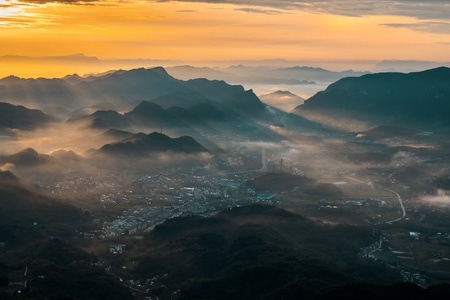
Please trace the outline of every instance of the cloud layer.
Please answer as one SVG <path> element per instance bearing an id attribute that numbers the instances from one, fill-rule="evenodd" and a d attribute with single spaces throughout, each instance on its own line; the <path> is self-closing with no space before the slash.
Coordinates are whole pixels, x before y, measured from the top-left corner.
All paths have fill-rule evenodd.
<path id="1" fill-rule="evenodd" d="M 417 31 L 424 32 L 430 32 L 438 34 L 450 34 L 450 2 L 441 0 L 386 0 L 382 1 L 368 0 L 324 0 L 320 1 L 306 0 L 299 1 L 293 0 L 177 0 L 177 2 L 191 3 L 193 8 L 183 12 L 195 12 L 195 3 L 228 4 L 239 6 L 236 10 L 254 14 L 274 14 L 285 13 L 289 11 L 303 11 L 322 14 L 327 14 L 358 17 L 365 16 L 398 16 L 411 17 L 422 21 L 421 22 L 380 24 L 384 26 L 395 28 L 406 28 Z M 51 3 L 55 3 L 77 5 L 109 5 L 121 2 L 120 0 L 10 0 L 0 5 L 0 10 L 20 5 L 35 5 Z M 162 2 L 172 2 L 172 0 L 146 0 L 153 3 Z"/>
<path id="2" fill-rule="evenodd" d="M 98 2 L 102 2 L 104 1 L 94 0 L 19 0 L 18 2 L 25 4 L 25 3 L 34 4 L 40 4 L 53 3 L 72 4 L 84 4 Z"/>
<path id="3" fill-rule="evenodd" d="M 177 0 L 180 2 L 216 3 L 231 4 L 242 6 L 261 7 L 266 7 L 274 9 L 293 10 L 302 10 L 321 13 L 327 13 L 339 15 L 353 16 L 374 15 L 394 15 L 414 17 L 420 19 L 429 19 L 450 20 L 450 4 L 448 1 L 436 0 L 425 1 L 421 0 L 387 0 L 383 1 L 365 0 L 326 0 L 320 1 L 306 0 L 302 1 L 290 0 L 199 0 Z M 253 10 L 246 10 L 253 12 L 265 12 L 265 10 L 258 10 L 253 8 Z M 161 0 L 158 2 L 169 2 L 166 0 Z"/>
<path id="4" fill-rule="evenodd" d="M 177 0 L 177 2 L 197 3 L 228 4 L 243 6 L 241 10 L 252 13 L 275 13 L 279 10 L 297 10 L 308 11 L 318 13 L 326 13 L 338 15 L 353 16 L 376 15 L 393 15 L 414 17 L 419 19 L 450 20 L 450 5 L 449 1 L 437 0 L 386 0 L 382 1 L 368 0 L 324 0 L 320 1 L 308 0 L 299 1 L 295 0 Z M 112 3 L 118 1 L 104 0 L 20 0 L 14 1 L 6 1 L 1 7 L 8 7 L 16 5 L 17 3 L 26 4 L 38 4 L 55 3 L 81 5 L 104 4 Z M 171 0 L 147 0 L 150 2 L 171 2 Z"/>

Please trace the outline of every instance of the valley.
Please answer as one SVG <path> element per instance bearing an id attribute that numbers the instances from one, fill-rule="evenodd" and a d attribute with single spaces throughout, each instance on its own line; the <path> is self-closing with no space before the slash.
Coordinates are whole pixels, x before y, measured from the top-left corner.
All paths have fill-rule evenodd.
<path id="1" fill-rule="evenodd" d="M 424 296 L 448 290 L 450 275 L 450 206 L 450 163 L 449 124 L 445 117 L 450 105 L 447 84 L 435 85 L 437 75 L 445 84 L 450 80 L 447 67 L 396 76 L 389 73 L 363 76 L 358 79 L 342 79 L 310 98 L 289 112 L 264 103 L 252 91 L 218 80 L 174 78 L 162 68 L 119 71 L 97 77 L 84 78 L 72 76 L 63 79 L 43 80 L 41 84 L 49 87 L 35 97 L 21 98 L 18 91 L 37 89 L 35 81 L 16 78 L 0 79 L 5 115 L 1 122 L 0 190 L 3 220 L 0 238 L 2 281 L 0 295 L 13 299 L 19 292 L 30 297 L 94 297 L 96 281 L 109 291 L 109 299 L 197 299 L 201 298 L 266 299 L 325 299 L 331 288 L 343 293 L 353 285 L 361 286 L 361 294 L 383 284 L 387 296 L 417 289 Z M 412 98 L 405 87 L 400 90 L 406 94 L 390 100 L 392 105 L 379 101 L 387 97 L 379 86 L 388 82 L 391 95 L 397 76 L 401 87 L 420 80 L 423 91 L 408 109 L 403 108 Z M 75 292 L 69 285 L 72 277 L 84 283 L 79 273 L 88 275 L 85 283 L 93 289 Z M 438 99 L 424 109 L 427 99 Z M 61 290 L 51 287 L 59 279 Z M 414 122 L 420 112 L 420 121 Z"/>

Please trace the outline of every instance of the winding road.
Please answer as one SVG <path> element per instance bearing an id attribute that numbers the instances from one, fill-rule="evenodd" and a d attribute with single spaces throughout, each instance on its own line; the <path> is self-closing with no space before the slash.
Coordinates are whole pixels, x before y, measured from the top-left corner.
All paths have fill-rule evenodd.
<path id="1" fill-rule="evenodd" d="M 397 198 L 400 204 L 401 210 L 402 210 L 402 214 L 400 217 L 393 220 L 387 221 L 383 223 L 392 224 L 393 222 L 397 222 L 405 218 L 406 216 L 406 211 L 404 206 L 403 201 L 401 197 L 398 193 L 393 190 L 385 188 L 382 188 L 385 190 L 394 194 Z M 374 187 L 370 182 L 368 183 L 361 180 L 346 176 L 347 179 L 355 181 L 361 183 L 366 184 L 372 187 L 373 188 Z"/>
<path id="2" fill-rule="evenodd" d="M 392 190 L 385 188 L 384 188 L 385 190 L 390 192 L 396 195 L 397 198 L 400 204 L 402 212 L 402 216 L 396 219 L 390 221 L 386 221 L 385 223 L 392 224 L 394 222 L 400 221 L 406 217 L 406 213 L 405 209 L 401 196 L 396 192 Z"/>

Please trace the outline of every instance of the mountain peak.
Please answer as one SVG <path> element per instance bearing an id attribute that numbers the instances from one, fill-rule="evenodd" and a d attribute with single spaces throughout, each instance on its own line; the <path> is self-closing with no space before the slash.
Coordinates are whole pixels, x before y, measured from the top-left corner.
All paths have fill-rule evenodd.
<path id="1" fill-rule="evenodd" d="M 153 141 L 165 141 L 171 139 L 170 137 L 162 133 L 157 132 L 155 131 L 145 136 L 146 139 Z"/>
<path id="2" fill-rule="evenodd" d="M 20 79 L 21 81 L 21 78 L 17 76 L 13 75 L 10 75 L 1 79 L 0 80 L 1 83 L 6 84 L 13 84 L 19 81 Z"/>
<path id="3" fill-rule="evenodd" d="M 153 102 L 145 101 L 143 101 L 131 111 L 130 114 L 140 115 L 157 114 L 163 113 L 165 110 L 159 105 Z"/>
<path id="4" fill-rule="evenodd" d="M 150 70 L 156 73 L 170 77 L 171 77 L 163 67 L 159 66 L 157 67 L 155 67 L 148 70 Z"/>

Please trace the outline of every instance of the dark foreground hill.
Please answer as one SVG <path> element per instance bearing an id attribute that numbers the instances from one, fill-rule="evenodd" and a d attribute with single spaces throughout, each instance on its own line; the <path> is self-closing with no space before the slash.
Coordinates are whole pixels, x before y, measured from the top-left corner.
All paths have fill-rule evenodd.
<path id="1" fill-rule="evenodd" d="M 391 285 L 401 280 L 396 271 L 357 256 L 361 246 L 370 244 L 376 239 L 370 230 L 349 226 L 328 226 L 272 206 L 248 206 L 225 211 L 213 217 L 189 216 L 171 219 L 156 227 L 153 232 L 145 236 L 144 243 L 135 257 L 136 263 L 135 273 L 142 278 L 161 278 L 159 274 L 167 274 L 152 291 L 163 299 L 170 299 L 172 292 L 176 290 L 177 299 L 303 299 L 330 298 L 331 289 L 337 289 L 342 296 L 351 291 L 351 285 L 361 285 L 357 293 L 365 299 L 371 294 L 364 294 L 379 286 Z M 402 289 L 394 287 L 379 291 L 378 295 L 383 296 L 403 295 Z M 416 286 L 411 285 L 405 290 L 427 292 Z"/>
<path id="2" fill-rule="evenodd" d="M 127 288 L 119 284 L 118 280 L 99 266 L 95 255 L 89 254 L 74 246 L 57 238 L 50 238 L 27 246 L 19 251 L 6 253 L 0 259 L 0 299 L 114 299 L 134 299 Z"/>
<path id="3" fill-rule="evenodd" d="M 14 174 L 9 171 L 0 171 L 0 242 L 4 242 L 6 248 L 12 248 L 30 243 L 49 236 L 68 237 L 73 236 L 76 230 L 84 228 L 90 224 L 90 219 L 84 212 L 70 205 L 62 203 L 61 201 L 47 197 L 36 192 L 31 188 L 24 184 Z"/>
<path id="4" fill-rule="evenodd" d="M 448 116 L 450 112 L 450 68 L 442 67 L 434 69 L 407 74 L 401 73 L 384 73 L 370 74 L 359 77 L 351 77 L 342 79 L 332 84 L 324 91 L 318 93 L 307 100 L 301 105 L 294 109 L 295 113 L 305 116 L 312 113 L 322 114 L 331 117 L 338 115 L 353 117 L 362 120 L 375 121 L 379 124 L 421 124 L 431 126 L 449 125 Z"/>
<path id="5" fill-rule="evenodd" d="M 93 254 L 89 254 L 63 240 L 71 239 L 78 233 L 91 227 L 91 219 L 86 213 L 72 206 L 55 199 L 39 194 L 9 171 L 0 171 L 0 299 L 130 299 L 131 295 L 127 289 L 120 285 L 116 279 L 105 272 L 103 268 L 96 266 L 97 259 Z"/>

